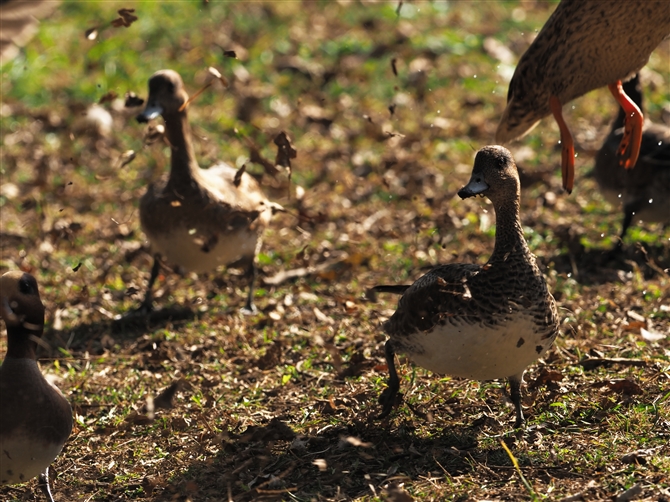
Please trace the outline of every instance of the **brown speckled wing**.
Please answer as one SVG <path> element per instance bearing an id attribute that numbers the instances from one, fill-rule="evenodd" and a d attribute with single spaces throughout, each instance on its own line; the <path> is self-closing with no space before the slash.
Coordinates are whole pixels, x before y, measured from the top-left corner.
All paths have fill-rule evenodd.
<path id="1" fill-rule="evenodd" d="M 464 315 L 469 312 L 472 295 L 468 282 L 482 270 L 481 265 L 469 264 L 454 264 L 438 266 L 414 282 L 401 298 L 396 311 L 392 317 L 385 323 L 384 328 L 387 334 L 392 337 L 402 337 L 417 331 L 428 331 L 443 320 L 446 315 Z"/>
<path id="2" fill-rule="evenodd" d="M 489 264 L 482 266 L 470 264 L 454 264 L 437 267 L 416 281 L 400 299 L 397 311 L 384 325 L 387 335 L 399 341 L 417 331 L 430 332 L 434 327 L 448 323 L 452 320 L 491 327 L 507 322 L 517 313 L 524 312 L 531 314 L 542 338 L 554 338 L 557 333 L 557 311 L 554 299 L 550 294 L 541 273 L 534 263 L 512 257 L 506 264 Z"/>

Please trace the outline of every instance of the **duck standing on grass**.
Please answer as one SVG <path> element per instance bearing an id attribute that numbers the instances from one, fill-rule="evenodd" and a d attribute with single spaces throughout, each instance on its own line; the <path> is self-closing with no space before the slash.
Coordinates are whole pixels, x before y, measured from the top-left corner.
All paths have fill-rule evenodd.
<path id="1" fill-rule="evenodd" d="M 256 269 L 255 259 L 261 247 L 263 230 L 268 224 L 274 212 L 283 208 L 269 201 L 254 178 L 224 163 L 205 169 L 200 168 L 195 158 L 186 108 L 188 97 L 181 78 L 174 70 L 160 70 L 149 79 L 149 94 L 145 110 L 136 118 L 143 123 L 160 115 L 164 118 L 166 135 L 171 151 L 171 165 L 169 174 L 157 182 L 150 185 L 140 201 L 139 213 L 142 228 L 148 239 L 154 254 L 154 261 L 145 298 L 139 310 L 146 313 L 152 309 L 152 288 L 160 267 L 159 256 L 163 256 L 167 261 L 189 271 L 207 272 L 223 265 L 238 265 L 244 267 L 249 283 L 249 290 L 245 305 L 245 312 L 254 312 L 253 292 Z"/>
<path id="2" fill-rule="evenodd" d="M 643 129 L 640 154 L 634 170 L 627 170 L 618 164 L 617 147 L 623 135 L 625 116 L 624 108 L 620 108 L 610 133 L 595 157 L 595 178 L 606 199 L 614 205 L 623 204 L 624 217 L 620 238 L 614 250 L 620 250 L 627 230 L 634 220 L 643 220 L 653 222 L 670 223 L 670 127 L 646 120 Z M 623 85 L 624 91 L 643 112 L 643 98 L 638 75 Z"/>
<path id="3" fill-rule="evenodd" d="M 406 353 L 414 363 L 433 372 L 479 380 L 507 378 L 510 383 L 512 400 L 516 411 L 516 427 L 521 426 L 524 420 L 521 402 L 521 385 L 526 367 L 539 358 L 552 344 L 559 331 L 559 320 L 555 302 L 524 238 L 519 216 L 520 184 L 516 166 L 509 151 L 499 146 L 487 146 L 477 153 L 470 182 L 458 192 L 462 199 L 479 195 L 486 196 L 492 201 L 496 215 L 496 233 L 494 251 L 484 266 L 473 264 L 452 264 L 435 267 L 407 289 L 399 301 L 397 310 L 383 326 L 389 338 L 384 348 L 390 375 L 389 386 L 379 399 L 384 408 L 381 417 L 387 416 L 392 409 L 399 389 L 399 379 L 395 368 L 394 353 Z"/>
<path id="4" fill-rule="evenodd" d="M 563 188 L 571 192 L 574 180 L 574 145 L 571 134 L 562 117 L 562 106 L 594 89 L 607 86 L 626 112 L 625 129 L 618 150 L 620 161 L 626 168 L 633 168 L 639 153 L 643 122 L 642 113 L 623 91 L 621 83 L 639 71 L 647 62 L 651 53 L 670 32 L 670 2 L 663 0 L 562 0 L 519 62 L 509 86 L 506 109 L 496 131 L 496 141 L 503 144 L 525 135 L 543 118 L 552 113 L 557 121 L 561 135 Z"/>
<path id="5" fill-rule="evenodd" d="M 73 420 L 70 404 L 58 389 L 44 378 L 35 360 L 37 344 L 35 340 L 42 336 L 44 325 L 44 307 L 41 301 L 36 280 L 31 275 L 18 271 L 6 272 L 0 279 L 0 314 L 7 327 L 7 353 L 0 367 L 0 485 L 23 483 L 39 475 L 40 486 L 50 502 L 54 502 L 49 488 L 48 467 L 61 451 L 72 430 Z"/>

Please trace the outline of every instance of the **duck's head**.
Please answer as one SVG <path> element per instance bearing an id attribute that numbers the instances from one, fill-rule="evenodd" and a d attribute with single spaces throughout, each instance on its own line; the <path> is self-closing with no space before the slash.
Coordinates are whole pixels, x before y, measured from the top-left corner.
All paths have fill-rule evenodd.
<path id="1" fill-rule="evenodd" d="M 179 112 L 182 107 L 188 100 L 188 95 L 184 88 L 183 82 L 179 74 L 172 70 L 160 70 L 151 76 L 148 83 L 149 87 L 149 94 L 144 111 L 137 116 L 137 120 L 142 123 L 158 117 L 160 115 L 171 115 Z"/>
<path id="2" fill-rule="evenodd" d="M 45 309 L 40 297 L 36 280 L 32 275 L 19 271 L 10 271 L 0 277 L 0 316 L 6 322 L 8 333 L 17 329 L 35 333 L 38 337 L 43 330 L 44 324 Z"/>
<path id="3" fill-rule="evenodd" d="M 485 147 L 477 152 L 470 181 L 457 193 L 463 199 L 479 195 L 486 196 L 494 202 L 512 198 L 518 198 L 520 187 L 519 177 L 516 165 L 510 152 L 505 147 L 495 145 Z"/>

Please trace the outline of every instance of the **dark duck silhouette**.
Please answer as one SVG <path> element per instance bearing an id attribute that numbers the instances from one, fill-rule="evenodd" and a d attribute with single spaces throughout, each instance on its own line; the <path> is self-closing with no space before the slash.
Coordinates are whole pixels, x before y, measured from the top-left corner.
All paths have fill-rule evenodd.
<path id="1" fill-rule="evenodd" d="M 620 249 L 625 235 L 631 224 L 637 220 L 652 222 L 670 223 L 670 127 L 645 120 L 642 133 L 640 153 L 634 170 L 624 169 L 618 161 L 618 146 L 624 133 L 624 125 L 626 113 L 623 108 L 619 108 L 618 115 L 613 123 L 611 131 L 596 155 L 594 173 L 599 186 L 606 199 L 614 205 L 622 204 L 624 215 L 620 238 L 615 249 Z M 623 85 L 624 90 L 640 109 L 644 112 L 642 91 L 638 74 Z"/>

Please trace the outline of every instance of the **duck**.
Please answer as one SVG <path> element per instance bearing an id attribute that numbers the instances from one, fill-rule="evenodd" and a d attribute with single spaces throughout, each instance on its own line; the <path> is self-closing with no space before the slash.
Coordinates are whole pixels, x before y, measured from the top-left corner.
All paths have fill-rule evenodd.
<path id="1" fill-rule="evenodd" d="M 634 170 L 630 171 L 621 167 L 617 159 L 617 149 L 624 133 L 625 111 L 620 107 L 609 134 L 596 154 L 594 168 L 595 178 L 603 195 L 613 205 L 623 204 L 624 217 L 620 237 L 614 250 L 621 249 L 624 237 L 634 220 L 642 220 L 651 222 L 670 223 L 670 126 L 645 120 L 642 134 L 640 153 Z M 643 97 L 639 75 L 637 74 L 622 86 L 624 91 L 644 113 Z"/>
<path id="2" fill-rule="evenodd" d="M 152 287 L 158 275 L 161 257 L 185 270 L 199 273 L 211 271 L 223 265 L 243 266 L 248 283 L 248 293 L 243 312 L 252 313 L 256 311 L 253 299 L 254 282 L 257 274 L 256 258 L 262 244 L 262 234 L 274 213 L 282 210 L 281 206 L 268 200 L 257 181 L 245 171 L 240 171 L 225 163 L 220 163 L 207 169 L 200 168 L 195 157 L 187 113 L 188 96 L 181 77 L 176 71 L 165 69 L 154 73 L 149 80 L 149 93 L 145 108 L 136 118 L 141 124 L 162 115 L 165 123 L 165 134 L 171 150 L 170 171 L 158 181 L 149 185 L 139 204 L 139 216 L 142 229 L 148 240 L 154 259 L 145 299 L 138 310 L 143 313 L 152 310 Z"/>
<path id="3" fill-rule="evenodd" d="M 37 30 L 38 20 L 51 14 L 59 4 L 61 0 L 39 0 L 33 1 L 3 0 L 0 12 L 0 24 L 3 28 L 0 32 L 0 65 L 9 62 L 19 53 L 19 48 L 27 44 Z"/>
<path id="4" fill-rule="evenodd" d="M 392 316 L 384 323 L 383 328 L 388 338 L 385 344 L 385 355 L 389 371 L 389 383 L 379 400 L 383 408 L 380 418 L 386 417 L 394 406 L 399 389 L 399 380 L 394 360 L 395 353 L 404 353 L 415 364 L 436 373 L 476 380 L 508 379 L 516 415 L 515 428 L 524 424 L 521 388 L 525 369 L 548 350 L 559 332 L 559 320 L 556 303 L 548 288 L 546 281 L 525 241 L 519 216 L 520 204 L 520 183 L 518 171 L 511 153 L 501 145 L 486 146 L 476 153 L 471 179 L 457 194 L 463 199 L 479 195 L 491 199 L 496 215 L 496 232 L 494 250 L 485 265 L 461 263 L 440 265 L 433 268 L 404 291 Z"/>
<path id="5" fill-rule="evenodd" d="M 497 144 L 506 144 L 526 134 L 543 118 L 552 113 L 559 126 L 561 141 L 563 187 L 570 194 L 574 184 L 574 143 L 569 129 L 562 115 L 562 106 L 594 89 L 607 86 L 626 114 L 625 129 L 617 151 L 620 163 L 626 168 L 633 168 L 639 154 L 643 123 L 642 113 L 623 91 L 622 82 L 627 81 L 647 63 L 651 53 L 670 32 L 670 3 L 641 0 L 562 0 L 527 50 L 520 59 L 509 85 L 506 105 L 495 135 Z"/>
<path id="6" fill-rule="evenodd" d="M 37 282 L 32 275 L 19 271 L 10 271 L 0 276 L 0 315 L 5 322 L 7 331 L 7 352 L 0 368 L 0 485 L 23 483 L 38 475 L 40 485 L 49 501 L 53 502 L 48 477 L 49 466 L 60 453 L 72 431 L 73 417 L 70 404 L 57 387 L 45 379 L 36 362 L 37 341 L 43 335 L 45 310 L 39 294 Z"/>

